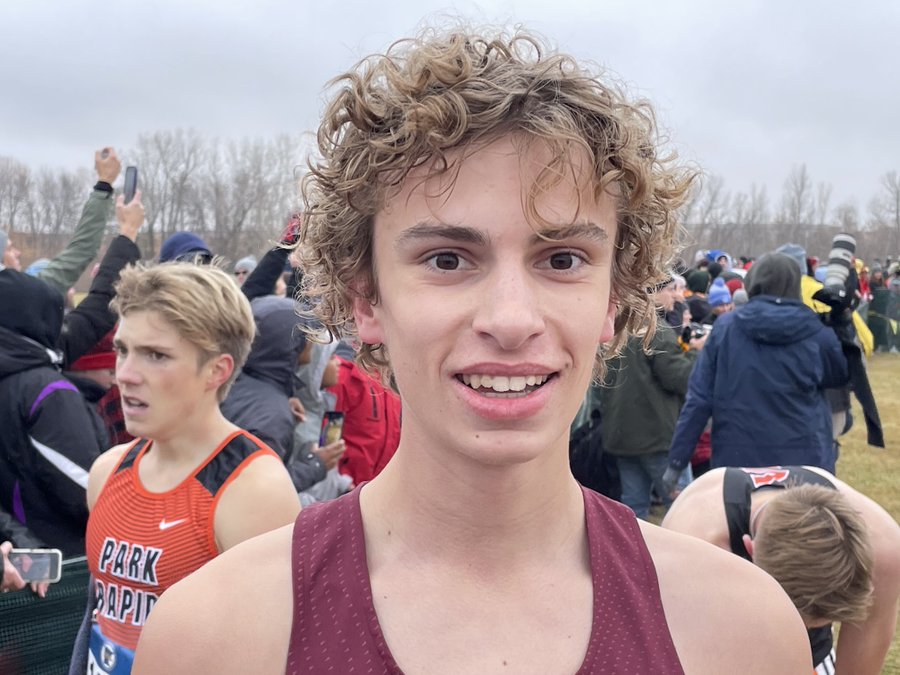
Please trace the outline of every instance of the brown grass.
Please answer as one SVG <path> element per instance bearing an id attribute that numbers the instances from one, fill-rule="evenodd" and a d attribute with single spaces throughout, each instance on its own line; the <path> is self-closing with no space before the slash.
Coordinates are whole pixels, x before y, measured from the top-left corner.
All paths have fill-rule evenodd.
<path id="1" fill-rule="evenodd" d="M 867 445 L 865 427 L 860 408 L 854 399 L 854 426 L 848 434 L 841 438 L 841 453 L 837 468 L 838 477 L 882 505 L 896 520 L 900 520 L 900 430 L 900 354 L 879 353 L 872 356 L 868 364 L 868 371 L 885 434 L 886 448 L 875 448 Z M 896 634 L 882 672 L 886 674 L 900 675 L 900 636 Z"/>

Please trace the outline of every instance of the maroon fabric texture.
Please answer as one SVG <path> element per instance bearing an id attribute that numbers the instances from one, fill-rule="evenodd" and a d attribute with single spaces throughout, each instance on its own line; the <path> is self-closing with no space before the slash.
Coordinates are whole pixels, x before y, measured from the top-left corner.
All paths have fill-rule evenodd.
<path id="1" fill-rule="evenodd" d="M 304 509 L 295 523 L 292 549 L 294 612 L 286 670 L 287 674 L 318 673 L 401 674 L 382 633 L 372 600 L 357 489 L 339 499 Z M 593 623 L 589 645 L 578 674 L 683 674 L 663 612 L 655 569 L 632 511 L 594 492 L 583 490 L 593 579 Z"/>

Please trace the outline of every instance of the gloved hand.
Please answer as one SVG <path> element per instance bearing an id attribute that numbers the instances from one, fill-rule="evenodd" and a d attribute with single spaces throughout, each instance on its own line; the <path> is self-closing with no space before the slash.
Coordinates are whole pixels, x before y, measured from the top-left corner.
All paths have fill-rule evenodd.
<path id="1" fill-rule="evenodd" d="M 676 469 L 671 466 L 667 468 L 662 477 L 662 486 L 665 491 L 667 496 L 673 498 L 675 497 L 674 493 L 677 487 L 678 482 L 683 470 Z"/>

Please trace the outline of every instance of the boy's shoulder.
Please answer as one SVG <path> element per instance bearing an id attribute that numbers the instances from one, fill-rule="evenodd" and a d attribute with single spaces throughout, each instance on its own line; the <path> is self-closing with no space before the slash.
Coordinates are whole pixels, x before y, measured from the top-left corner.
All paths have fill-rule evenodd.
<path id="1" fill-rule="evenodd" d="M 287 525 L 237 545 L 173 586 L 160 598 L 143 630 L 136 654 L 133 673 L 216 673 L 229 672 L 284 673 L 293 618 L 292 549 L 293 525 Z"/>
<path id="2" fill-rule="evenodd" d="M 808 672 L 812 667 L 807 634 L 800 616 L 779 584 L 762 570 L 739 557 L 696 538 L 663 529 L 648 523 L 641 523 L 641 530 L 656 569 L 662 603 L 673 640 L 685 671 L 689 673 L 711 673 L 735 671 L 766 674 Z M 708 645 L 716 645 L 716 649 L 710 650 Z"/>

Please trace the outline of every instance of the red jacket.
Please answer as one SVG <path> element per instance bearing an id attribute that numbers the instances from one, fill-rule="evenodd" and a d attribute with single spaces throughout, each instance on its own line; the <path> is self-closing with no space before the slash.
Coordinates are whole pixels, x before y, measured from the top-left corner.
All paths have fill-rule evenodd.
<path id="1" fill-rule="evenodd" d="M 374 478 L 386 465 L 395 452 L 399 442 L 401 409 L 399 396 L 363 371 L 354 363 L 339 358 L 340 363 L 338 383 L 326 390 L 337 397 L 335 410 L 344 413 L 343 438 L 346 444 L 346 450 L 339 464 L 339 471 L 352 477 L 356 485 Z"/>

